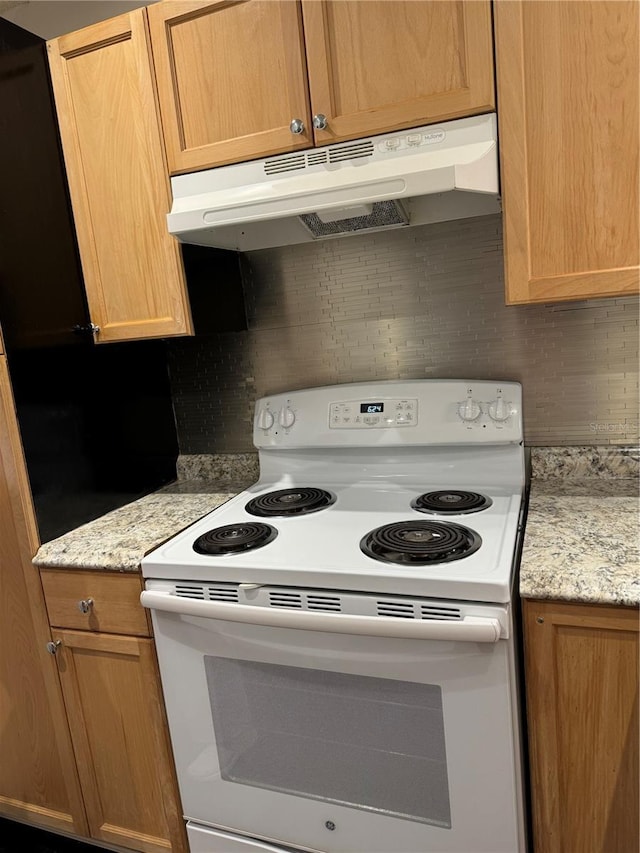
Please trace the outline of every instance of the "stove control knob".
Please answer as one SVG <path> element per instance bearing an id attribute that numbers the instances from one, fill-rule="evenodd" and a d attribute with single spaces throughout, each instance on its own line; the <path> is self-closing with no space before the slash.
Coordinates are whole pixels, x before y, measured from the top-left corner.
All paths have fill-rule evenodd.
<path id="1" fill-rule="evenodd" d="M 268 431 L 272 427 L 274 423 L 274 416 L 272 412 L 267 408 L 262 408 L 258 415 L 257 422 L 258 428 Z"/>
<path id="2" fill-rule="evenodd" d="M 465 422 L 472 422 L 477 420 L 481 413 L 481 408 L 478 402 L 470 397 L 458 404 L 458 413 L 461 419 Z"/>
<path id="3" fill-rule="evenodd" d="M 503 397 L 499 397 L 489 404 L 488 411 L 490 418 L 494 421 L 499 422 L 503 422 L 507 420 L 511 414 L 510 409 L 510 405 L 504 401 Z"/>
<path id="4" fill-rule="evenodd" d="M 293 426 L 295 422 L 296 418 L 294 411 L 288 406 L 284 406 L 284 407 L 280 409 L 278 416 L 278 421 L 281 427 L 287 429 Z"/>

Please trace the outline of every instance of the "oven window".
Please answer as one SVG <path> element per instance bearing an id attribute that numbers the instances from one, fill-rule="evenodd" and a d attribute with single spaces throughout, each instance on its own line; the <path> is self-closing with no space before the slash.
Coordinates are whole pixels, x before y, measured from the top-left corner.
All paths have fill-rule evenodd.
<path id="1" fill-rule="evenodd" d="M 224 780 L 437 825 L 448 829 L 451 825 L 441 690 L 440 686 L 207 656 L 205 665 L 221 774 Z"/>

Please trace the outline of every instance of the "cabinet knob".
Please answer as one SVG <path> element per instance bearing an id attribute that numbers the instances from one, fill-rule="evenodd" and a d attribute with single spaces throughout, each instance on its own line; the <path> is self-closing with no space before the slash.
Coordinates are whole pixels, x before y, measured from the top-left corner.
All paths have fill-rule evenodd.
<path id="1" fill-rule="evenodd" d="M 327 129 L 328 125 L 328 121 L 326 115 L 322 114 L 315 114 L 313 118 L 313 127 L 317 129 L 323 130 Z"/>
<path id="2" fill-rule="evenodd" d="M 302 119 L 294 118 L 290 124 L 290 129 L 293 134 L 300 134 L 304 132 L 304 123 Z"/>
<path id="3" fill-rule="evenodd" d="M 88 324 L 84 325 L 77 324 L 72 327 L 72 331 L 76 334 L 86 334 L 97 335 L 100 331 L 100 327 L 92 322 Z"/>
<path id="4" fill-rule="evenodd" d="M 91 598 L 87 598 L 79 601 L 77 605 L 79 611 L 84 614 L 89 613 L 95 601 Z"/>
<path id="5" fill-rule="evenodd" d="M 59 647 L 62 643 L 60 639 L 53 641 L 49 641 L 46 645 L 46 649 L 48 653 L 52 655 L 56 655 Z"/>

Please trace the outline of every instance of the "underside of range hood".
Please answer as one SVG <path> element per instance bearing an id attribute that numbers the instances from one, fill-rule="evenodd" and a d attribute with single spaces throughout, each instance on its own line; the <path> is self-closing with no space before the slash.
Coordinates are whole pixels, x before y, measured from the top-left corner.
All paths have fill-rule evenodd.
<path id="1" fill-rule="evenodd" d="M 492 114 L 314 149 L 180 176 L 172 178 L 173 206 L 168 218 L 169 231 L 184 242 L 242 251 L 301 243 L 499 212 L 496 122 Z"/>

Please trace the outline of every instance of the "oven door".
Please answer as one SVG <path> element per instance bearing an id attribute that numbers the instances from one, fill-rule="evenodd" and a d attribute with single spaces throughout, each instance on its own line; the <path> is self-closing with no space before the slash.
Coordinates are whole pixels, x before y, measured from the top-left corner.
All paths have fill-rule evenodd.
<path id="1" fill-rule="evenodd" d="M 504 608 L 483 606 L 457 623 L 295 611 L 184 599 L 166 591 L 166 583 L 149 581 L 141 599 L 152 611 L 160 668 L 185 817 L 191 821 L 301 849 L 334 853 L 513 853 L 523 849 L 513 642 L 504 638 L 508 615 Z"/>

